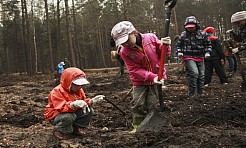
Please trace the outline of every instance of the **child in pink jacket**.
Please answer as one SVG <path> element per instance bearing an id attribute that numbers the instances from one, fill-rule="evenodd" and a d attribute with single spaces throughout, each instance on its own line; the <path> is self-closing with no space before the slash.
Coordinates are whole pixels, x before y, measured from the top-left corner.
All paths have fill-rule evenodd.
<path id="1" fill-rule="evenodd" d="M 158 80 L 158 73 L 160 65 L 160 58 L 163 44 L 171 45 L 171 41 L 169 37 L 163 38 L 160 41 L 155 34 L 151 33 L 143 34 L 137 31 L 134 27 L 132 23 L 128 21 L 122 21 L 115 25 L 112 30 L 111 34 L 117 46 L 122 45 L 122 48 L 120 52 L 120 56 L 124 61 L 129 74 L 130 79 L 133 85 L 133 99 L 131 102 L 131 107 L 133 115 L 133 126 L 134 128 L 132 132 L 136 131 L 137 127 L 142 121 L 153 107 L 158 103 L 158 97 L 156 96 L 157 92 L 154 86 L 155 83 L 161 83 Z M 162 82 L 166 79 L 166 70 L 164 69 L 163 77 Z M 170 45 L 167 52 L 167 55 L 170 55 L 170 49 L 171 51 Z"/>

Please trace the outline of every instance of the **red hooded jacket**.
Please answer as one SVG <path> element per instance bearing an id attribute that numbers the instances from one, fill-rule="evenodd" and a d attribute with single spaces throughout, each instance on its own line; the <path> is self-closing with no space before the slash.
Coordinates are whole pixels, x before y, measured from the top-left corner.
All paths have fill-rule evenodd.
<path id="1" fill-rule="evenodd" d="M 90 99 L 88 98 L 86 98 L 85 94 L 82 88 L 80 90 L 73 94 L 70 92 L 70 88 L 72 81 L 79 77 L 85 77 L 85 73 L 79 69 L 74 67 L 72 67 L 64 70 L 61 76 L 60 84 L 57 86 L 49 93 L 48 98 L 48 104 L 45 109 L 44 118 L 45 116 L 46 121 L 49 121 L 53 119 L 56 115 L 60 113 L 70 112 L 74 112 L 78 109 L 73 109 L 70 107 L 70 103 L 76 100 L 84 100 L 89 105 L 88 103 Z"/>

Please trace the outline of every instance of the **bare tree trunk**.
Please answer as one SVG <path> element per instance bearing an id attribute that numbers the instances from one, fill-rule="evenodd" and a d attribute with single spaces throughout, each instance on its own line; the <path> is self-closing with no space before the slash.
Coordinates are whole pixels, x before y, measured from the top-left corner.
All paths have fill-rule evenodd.
<path id="1" fill-rule="evenodd" d="M 74 46 L 76 54 L 75 53 L 76 57 L 76 63 L 79 67 L 81 64 L 80 60 L 81 58 L 81 54 L 80 47 L 78 39 L 78 35 L 77 28 L 76 26 L 77 22 L 75 11 L 75 9 L 74 0 L 72 0 L 72 7 L 73 19 L 74 33 L 75 40 L 74 41 Z"/>
<path id="2" fill-rule="evenodd" d="M 27 40 L 26 44 L 27 43 L 26 45 L 28 53 L 27 55 L 28 61 L 28 65 L 27 70 L 28 74 L 32 75 L 33 73 L 32 58 L 33 53 L 30 46 L 31 46 L 32 39 L 31 41 L 30 38 L 30 28 L 29 19 L 27 11 L 27 5 L 26 0 L 24 0 L 24 7 L 25 17 L 25 21 L 26 25 L 25 23 L 26 31 L 26 42 Z"/>
<path id="3" fill-rule="evenodd" d="M 104 56 L 104 52 L 102 44 L 102 34 L 100 26 L 100 21 L 99 23 L 100 19 L 100 16 L 98 19 L 98 23 L 97 21 L 98 25 L 98 42 L 99 50 L 101 54 L 103 65 L 105 68 L 107 67 Z"/>
<path id="4" fill-rule="evenodd" d="M 37 52 L 36 37 L 36 33 L 35 29 L 34 16 L 33 9 L 34 5 L 33 7 L 33 2 L 32 0 L 31 7 L 31 12 L 33 20 L 32 18 L 33 33 L 33 37 L 34 49 L 35 60 L 34 58 L 35 62 L 35 73 L 39 72 L 38 71 L 38 59 Z"/>
<path id="5" fill-rule="evenodd" d="M 173 11 L 174 15 L 175 29 L 175 35 L 178 35 L 179 34 L 178 25 L 177 17 L 176 12 L 176 8 L 174 6 Z"/>
<path id="6" fill-rule="evenodd" d="M 3 1 L 1 1 L 2 11 L 2 17 L 3 27 L 4 29 L 2 30 L 3 38 L 3 46 L 5 53 L 5 58 L 2 62 L 4 63 L 1 63 L 0 72 L 4 69 L 6 74 L 9 74 L 9 65 L 10 67 L 9 62 L 9 57 L 8 50 L 6 46 L 6 37 L 5 24 L 6 16 L 5 12 L 5 8 L 3 7 L 4 5 L 3 6 Z"/>
<path id="7" fill-rule="evenodd" d="M 58 54 L 58 58 L 62 57 L 61 56 L 60 50 L 61 44 L 60 36 L 61 32 L 61 25 L 60 10 L 60 5 L 59 7 L 60 3 L 60 0 L 57 0 L 57 13 L 56 11 L 57 15 L 57 35 L 56 42 L 57 46 L 56 44 Z M 70 57 L 65 57 L 68 58 Z M 63 58 L 65 58 L 64 56 Z"/>
<path id="8" fill-rule="evenodd" d="M 65 5 L 66 21 L 66 25 L 67 35 L 68 47 L 70 52 L 72 64 L 72 66 L 76 66 L 75 67 L 77 66 L 76 63 L 75 55 L 73 46 L 72 41 L 72 37 L 70 29 L 70 20 L 69 13 L 68 0 L 65 0 Z"/>
<path id="9" fill-rule="evenodd" d="M 48 7 L 47 0 L 44 0 L 45 4 L 46 19 L 47 34 L 48 36 L 48 42 L 50 57 L 50 64 L 51 70 L 53 73 L 54 69 L 53 54 L 52 46 L 51 37 L 49 22 L 49 20 Z"/>
<path id="10" fill-rule="evenodd" d="M 81 59 L 82 63 L 82 68 L 87 67 L 88 67 L 88 62 L 87 64 L 88 60 L 87 62 L 86 58 L 85 54 L 86 55 L 85 50 L 84 46 L 85 48 L 84 43 L 85 39 L 83 34 L 81 34 L 82 36 L 82 42 L 81 40 L 82 46 L 81 45 L 82 49 L 81 47 L 82 54 L 81 52 L 82 61 Z M 82 17 L 81 28 L 81 32 L 83 33 L 84 32 L 84 28 L 83 19 Z"/>
<path id="11" fill-rule="evenodd" d="M 22 12 L 23 16 L 22 14 L 22 24 L 23 36 L 23 40 L 24 56 L 25 62 L 24 62 L 25 64 L 24 71 L 27 71 L 28 72 L 29 63 L 28 58 L 28 52 L 27 41 L 27 37 L 26 39 L 27 35 L 26 30 L 25 13 L 25 0 L 21 0 Z"/>
<path id="12" fill-rule="evenodd" d="M 127 17 L 127 10 L 128 4 L 128 0 L 123 0 L 123 16 L 125 20 L 129 19 Z"/>

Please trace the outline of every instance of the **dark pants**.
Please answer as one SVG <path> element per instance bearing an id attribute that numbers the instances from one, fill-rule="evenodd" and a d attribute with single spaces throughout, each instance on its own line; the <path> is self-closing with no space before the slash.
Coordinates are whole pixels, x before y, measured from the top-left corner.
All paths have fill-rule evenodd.
<path id="1" fill-rule="evenodd" d="M 124 62 L 118 54 L 116 57 L 117 59 L 120 63 L 120 72 L 122 76 L 124 73 L 124 69 L 125 65 Z"/>
<path id="2" fill-rule="evenodd" d="M 235 56 L 229 56 L 227 57 L 226 57 L 228 61 L 229 65 L 229 72 L 236 72 L 237 68 L 237 62 Z"/>
<path id="3" fill-rule="evenodd" d="M 228 80 L 225 73 L 224 69 L 222 65 L 222 63 L 220 59 L 212 59 L 214 60 L 209 60 L 205 61 L 205 80 L 204 84 L 209 84 L 211 81 L 213 74 L 213 69 L 215 69 L 215 71 L 219 78 L 221 83 L 223 84 L 224 83 L 228 83 Z"/>
<path id="4" fill-rule="evenodd" d="M 66 134 L 71 134 L 73 131 L 73 127 L 76 126 L 81 128 L 85 128 L 88 127 L 90 121 L 93 115 L 94 111 L 92 107 L 90 107 L 90 112 L 85 113 L 81 110 L 83 109 L 79 109 L 75 112 L 71 112 L 63 113 L 58 114 L 55 118 L 50 121 L 51 124 L 59 131 Z"/>
<path id="5" fill-rule="evenodd" d="M 143 85 L 141 86 L 133 86 L 133 98 L 131 101 L 131 107 L 133 115 L 140 118 L 141 117 L 145 117 L 149 112 L 150 111 L 155 108 L 156 105 L 158 105 L 157 90 L 156 90 L 154 85 Z"/>
<path id="6" fill-rule="evenodd" d="M 57 73 L 56 78 L 57 76 L 55 83 L 55 85 L 59 85 L 60 83 L 61 73 Z"/>

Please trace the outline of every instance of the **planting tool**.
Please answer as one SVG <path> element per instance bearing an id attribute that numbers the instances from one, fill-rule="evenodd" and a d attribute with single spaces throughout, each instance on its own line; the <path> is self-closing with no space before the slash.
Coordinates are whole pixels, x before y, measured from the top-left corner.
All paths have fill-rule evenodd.
<path id="1" fill-rule="evenodd" d="M 166 119 L 165 117 L 171 113 L 170 109 L 164 107 L 164 102 L 162 88 L 162 84 L 157 84 L 158 96 L 159 101 L 160 105 L 160 109 L 156 109 L 156 108 L 151 111 L 150 112 L 141 123 L 138 127 L 137 130 L 137 132 L 145 131 L 149 131 L 158 132 L 166 123 Z M 165 24 L 164 29 L 164 37 L 167 37 L 169 33 L 169 28 L 171 15 L 172 9 L 176 4 L 176 1 L 178 0 L 165 0 L 166 16 Z M 158 74 L 158 80 L 160 80 L 163 78 L 164 66 L 165 66 L 166 52 L 169 45 L 163 45 L 161 51 L 162 49 L 160 61 L 160 66 Z"/>
<path id="2" fill-rule="evenodd" d="M 104 100 L 113 106 L 119 111 L 123 114 L 126 122 L 126 126 L 131 126 L 131 124 L 126 117 L 126 113 L 121 109 L 114 103 L 108 99 L 106 98 L 104 98 Z"/>

